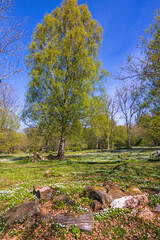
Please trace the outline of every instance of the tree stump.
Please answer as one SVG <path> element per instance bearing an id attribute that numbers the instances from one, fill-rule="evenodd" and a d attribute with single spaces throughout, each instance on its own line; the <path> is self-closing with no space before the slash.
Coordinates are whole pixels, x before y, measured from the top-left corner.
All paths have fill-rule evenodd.
<path id="1" fill-rule="evenodd" d="M 78 228 L 85 231 L 92 231 L 92 230 L 94 227 L 94 221 L 93 214 L 91 213 L 81 213 L 75 214 L 71 213 L 68 213 L 64 214 L 57 214 L 54 219 L 54 222 L 58 223 L 64 226 L 68 229 L 73 225 L 74 225 Z"/>

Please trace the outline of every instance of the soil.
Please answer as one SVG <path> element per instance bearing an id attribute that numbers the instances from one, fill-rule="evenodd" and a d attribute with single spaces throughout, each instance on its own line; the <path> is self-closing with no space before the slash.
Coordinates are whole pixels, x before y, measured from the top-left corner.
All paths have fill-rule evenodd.
<path id="1" fill-rule="evenodd" d="M 127 214 L 123 216 L 113 216 L 101 222 L 95 220 L 95 223 L 93 231 L 89 233 L 81 231 L 79 235 L 77 235 L 77 239 L 86 240 L 94 239 L 95 240 L 104 239 L 108 240 L 117 239 L 128 239 L 132 240 L 141 239 L 159 239 L 157 232 L 160 225 L 158 221 L 150 222 L 143 222 L 134 218 L 129 215 L 131 214 Z M 64 213 L 69 211 L 69 207 L 67 206 L 63 209 L 52 209 L 53 201 L 49 200 L 40 204 L 41 215 L 32 218 L 27 220 L 22 224 L 13 224 L 10 228 L 5 230 L 3 234 L 1 239 L 6 240 L 29 240 L 33 239 L 40 240 L 51 240 L 55 239 L 59 240 L 62 239 L 69 240 L 76 239 L 76 234 L 73 234 L 69 231 L 63 228 L 55 230 L 52 226 L 53 220 L 56 214 Z M 48 221 L 44 221 L 47 219 L 48 217 Z"/>

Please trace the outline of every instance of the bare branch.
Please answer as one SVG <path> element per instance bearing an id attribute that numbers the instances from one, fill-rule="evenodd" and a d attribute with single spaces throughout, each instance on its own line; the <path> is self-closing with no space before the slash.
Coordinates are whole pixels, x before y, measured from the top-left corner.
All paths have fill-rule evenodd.
<path id="1" fill-rule="evenodd" d="M 137 114 L 138 110 L 137 105 L 137 101 L 139 97 L 138 87 L 136 85 L 132 84 L 128 85 L 124 84 L 122 88 L 117 90 L 117 94 L 119 106 L 123 115 L 125 119 L 127 129 L 128 141 L 128 147 L 130 147 L 131 130 L 133 121 L 133 117 Z"/>
<path id="2" fill-rule="evenodd" d="M 25 22 L 19 24 L 16 19 L 8 14 L 12 9 L 13 5 L 13 1 L 11 0 L 0 0 L 0 83 L 4 80 L 21 71 L 24 69 L 24 60 L 23 62 L 24 56 L 23 58 L 24 52 L 24 47 L 22 43 L 22 38 L 24 34 L 24 30 L 23 29 Z"/>

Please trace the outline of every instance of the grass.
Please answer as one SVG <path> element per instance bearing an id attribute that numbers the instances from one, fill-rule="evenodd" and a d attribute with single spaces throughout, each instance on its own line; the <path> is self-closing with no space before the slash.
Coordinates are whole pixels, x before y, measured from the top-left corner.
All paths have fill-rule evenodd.
<path id="1" fill-rule="evenodd" d="M 77 194 L 82 195 L 85 186 L 101 186 L 105 180 L 111 180 L 121 187 L 125 190 L 131 185 L 137 186 L 140 189 L 149 193 L 150 206 L 155 206 L 160 200 L 158 193 L 160 192 L 159 186 L 160 178 L 160 159 L 151 157 L 151 149 L 137 149 L 139 148 L 130 150 L 102 151 L 66 152 L 64 160 L 59 160 L 31 162 L 26 154 L 12 155 L 0 155 L 0 215 L 3 215 L 5 211 L 25 200 L 30 200 L 34 198 L 32 193 L 33 185 L 37 186 L 42 186 L 46 185 L 55 187 L 59 192 L 67 194 L 68 196 L 72 196 L 73 200 L 77 198 Z M 120 227 L 116 227 L 112 229 L 113 240 L 118 234 L 122 238 L 126 235 L 126 230 Z M 77 209 L 83 209 L 84 206 L 90 205 L 90 199 L 86 199 L 82 197 L 76 206 Z M 116 216 L 116 210 L 110 213 L 106 212 L 104 218 L 100 215 L 95 216 L 95 219 L 105 221 L 112 215 Z M 52 174 L 48 177 L 44 177 L 44 173 L 48 170 L 50 170 Z M 73 234 L 77 237 L 81 233 L 77 232 Z M 0 228 L 3 228 L 3 224 L 0 219 Z M 101 229 L 104 236 L 105 234 L 105 229 Z M 63 203 L 61 203 L 60 208 L 64 208 Z M 143 237 L 143 231 L 141 239 L 148 239 Z M 70 231 L 74 233 L 74 228 Z M 59 206 L 57 202 L 57 209 Z"/>

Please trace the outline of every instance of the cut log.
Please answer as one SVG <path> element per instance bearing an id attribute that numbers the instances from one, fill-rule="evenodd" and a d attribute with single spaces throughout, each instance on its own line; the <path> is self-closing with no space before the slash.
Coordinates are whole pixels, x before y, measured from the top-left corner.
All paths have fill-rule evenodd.
<path id="1" fill-rule="evenodd" d="M 92 210 L 95 211 L 102 210 L 103 209 L 103 205 L 98 201 L 97 200 L 93 200 L 91 206 Z"/>
<path id="2" fill-rule="evenodd" d="M 105 182 L 104 182 L 103 186 L 105 187 L 106 191 L 108 194 L 109 195 L 112 197 L 112 200 L 117 199 L 123 197 L 127 195 L 122 189 L 115 185 L 116 184 L 109 180 Z"/>
<path id="3" fill-rule="evenodd" d="M 96 206 L 101 209 L 107 208 L 109 205 L 113 200 L 112 196 L 110 196 L 107 192 L 106 194 L 106 189 L 103 187 L 87 187 L 86 186 L 85 191 L 87 191 L 87 193 L 88 197 L 94 199 L 92 200 L 96 200 L 101 204 L 101 208 L 99 204 L 99 207 L 98 206 L 96 202 Z M 92 205 L 93 209 L 96 209 L 94 202 L 93 203 Z"/>
<path id="4" fill-rule="evenodd" d="M 74 225 L 78 228 L 85 231 L 92 231 L 92 230 L 94 227 L 94 221 L 93 214 L 91 213 L 81 213 L 75 214 L 71 213 L 68 213 L 64 214 L 57 214 L 54 218 L 54 222 L 55 222 L 64 226 L 68 229 L 73 225 Z"/>
<path id="5" fill-rule="evenodd" d="M 90 192 L 90 193 L 89 197 L 100 202 L 102 204 L 103 208 L 107 208 L 109 205 L 112 199 L 111 198 L 108 194 L 103 192 L 99 190 L 95 191 Z"/>
<path id="6" fill-rule="evenodd" d="M 31 218 L 36 215 L 40 214 L 40 211 L 38 201 L 36 198 L 35 201 L 29 202 L 25 202 L 15 207 L 4 214 L 3 219 L 7 221 L 6 224 L 8 225 L 14 223 L 16 221 L 22 222 L 25 218 Z"/>
<path id="7" fill-rule="evenodd" d="M 159 157 L 160 155 L 160 150 L 158 150 L 151 155 L 154 157 Z"/>
<path id="8" fill-rule="evenodd" d="M 33 187 L 33 194 L 37 196 L 38 199 L 52 199 L 52 198 L 54 194 L 54 189 L 51 188 L 47 186 L 44 186 L 40 188 L 36 188 L 36 190 L 34 186 Z"/>
<path id="9" fill-rule="evenodd" d="M 61 195 L 55 196 L 55 200 L 57 201 L 61 201 L 67 205 L 69 205 L 73 204 L 73 202 L 68 196 L 64 194 L 59 194 Z"/>

